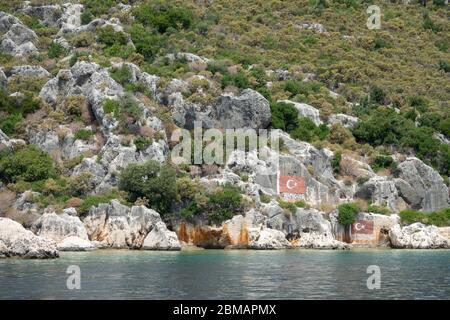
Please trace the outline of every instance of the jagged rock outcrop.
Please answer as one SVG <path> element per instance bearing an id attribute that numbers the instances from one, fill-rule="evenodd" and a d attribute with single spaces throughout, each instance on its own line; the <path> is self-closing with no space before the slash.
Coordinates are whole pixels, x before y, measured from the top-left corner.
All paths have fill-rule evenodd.
<path id="1" fill-rule="evenodd" d="M 29 77 L 50 77 L 51 75 L 48 71 L 41 66 L 31 65 L 22 65 L 20 66 L 16 66 L 12 68 L 10 72 L 11 76 L 12 77 L 16 76 Z"/>
<path id="2" fill-rule="evenodd" d="M 335 124 L 339 124 L 343 126 L 343 127 L 350 128 L 354 126 L 359 120 L 357 117 L 352 116 L 344 114 L 332 114 L 328 119 L 328 123 L 331 125 Z"/>
<path id="3" fill-rule="evenodd" d="M 25 8 L 17 10 L 19 12 L 37 18 L 39 22 L 46 26 L 57 26 L 62 14 L 61 6 L 57 5 L 30 6 L 28 3 Z"/>
<path id="4" fill-rule="evenodd" d="M 249 243 L 248 247 L 252 249 L 261 249 L 265 250 L 278 249 L 285 249 L 293 247 L 286 238 L 283 232 L 274 229 L 266 228 L 249 228 L 248 232 L 249 234 Z"/>
<path id="5" fill-rule="evenodd" d="M 372 201 L 375 205 L 388 207 L 390 211 L 396 213 L 407 208 L 407 206 L 405 202 L 398 192 L 394 181 L 390 180 L 387 177 L 375 176 L 360 186 L 356 193 L 355 192 L 355 197 L 361 198 L 370 201 Z"/>
<path id="6" fill-rule="evenodd" d="M 134 206 L 130 208 L 121 204 L 117 200 L 113 200 L 109 203 L 105 204 L 101 204 L 96 207 L 92 207 L 83 221 L 89 237 L 90 241 L 98 241 L 109 247 L 116 248 L 129 248 L 138 249 L 142 247 L 144 241 L 148 235 L 155 227 L 157 223 L 161 221 L 160 215 L 155 211 L 142 206 Z M 149 239 L 147 243 L 147 249 L 149 249 L 152 240 L 162 239 L 166 237 L 167 243 L 175 247 L 173 235 L 169 230 L 164 230 L 160 225 L 159 228 Z M 164 236 L 160 233 L 166 233 Z"/>
<path id="7" fill-rule="evenodd" d="M 54 241 L 38 236 L 27 230 L 21 225 L 19 223 L 7 218 L 0 218 L 0 255 L 8 257 L 36 258 L 40 259 L 49 258 L 57 258 L 59 254 Z"/>
<path id="8" fill-rule="evenodd" d="M 146 236 L 142 245 L 142 249 L 147 250 L 180 250 L 181 248 L 180 243 L 177 236 L 175 232 L 168 230 L 166 224 L 161 221 L 156 223 L 154 227 L 147 236 Z"/>
<path id="9" fill-rule="evenodd" d="M 280 102 L 293 105 L 297 110 L 299 115 L 299 117 L 304 117 L 308 118 L 317 126 L 323 123 L 323 122 L 320 118 L 320 113 L 318 109 L 314 108 L 314 107 L 304 103 L 299 103 L 288 100 L 280 100 L 277 102 Z"/>
<path id="10" fill-rule="evenodd" d="M 71 71 L 66 69 L 62 69 L 58 72 L 57 76 L 51 79 L 44 85 L 39 94 L 42 99 L 48 104 L 55 107 L 60 102 L 71 92 L 75 89 L 74 87 L 75 83 Z"/>
<path id="11" fill-rule="evenodd" d="M 97 249 L 97 245 L 96 247 L 91 241 L 75 236 L 70 236 L 65 238 L 60 242 L 58 243 L 57 248 L 60 251 L 89 251 Z"/>
<path id="12" fill-rule="evenodd" d="M 37 51 L 37 49 L 34 43 L 38 38 L 35 32 L 23 25 L 21 21 L 17 18 L 4 12 L 0 12 L 0 35 L 3 34 L 1 44 L 1 48 L 4 53 L 19 57 L 33 53 Z"/>
<path id="13" fill-rule="evenodd" d="M 95 135 L 93 135 L 91 142 L 75 138 L 75 133 L 67 126 L 61 125 L 50 131 L 38 131 L 34 128 L 30 128 L 28 131 L 29 143 L 37 145 L 43 150 L 44 150 L 58 159 L 71 159 L 86 153 L 90 151 L 94 153 L 98 149 Z M 84 130 L 92 131 L 90 127 L 85 127 Z"/>
<path id="14" fill-rule="evenodd" d="M 400 195 L 412 208 L 427 211 L 433 211 L 444 208 L 449 207 L 449 191 L 442 178 L 435 170 L 418 159 L 413 157 L 410 157 L 398 165 L 398 179 L 395 180 L 395 185 Z"/>
<path id="15" fill-rule="evenodd" d="M 397 214 L 386 215 L 362 212 L 357 214 L 354 225 L 347 229 L 343 226 L 339 224 L 337 219 L 338 215 L 337 209 L 330 214 L 330 219 L 334 236 L 337 240 L 344 241 L 350 241 L 354 247 L 390 247 L 389 230 L 400 223 L 400 218 Z"/>
<path id="16" fill-rule="evenodd" d="M 267 225 L 271 228 L 283 231 L 286 236 L 296 246 L 306 248 L 348 249 L 349 245 L 335 239 L 332 230 L 331 222 L 324 218 L 324 213 L 314 209 L 309 209 L 297 208 L 296 212 L 288 214 L 274 202 L 272 202 L 262 207 L 262 212 L 268 216 Z"/>
<path id="17" fill-rule="evenodd" d="M 7 78 L 2 68 L 0 68 L 0 88 L 5 88 L 7 85 Z"/>
<path id="18" fill-rule="evenodd" d="M 261 94 L 251 89 L 246 89 L 238 96 L 231 94 L 223 94 L 210 106 L 199 106 L 191 103 L 185 102 L 180 94 L 174 93 L 169 98 L 169 104 L 173 104 L 174 108 L 172 115 L 175 122 L 181 127 L 188 129 L 194 128 L 194 121 L 200 121 L 204 128 L 232 129 L 247 128 L 259 129 L 260 128 L 266 128 L 270 123 L 271 115 L 269 103 Z"/>
<path id="19" fill-rule="evenodd" d="M 389 234 L 392 248 L 424 249 L 450 248 L 450 241 L 439 233 L 439 229 L 435 226 L 428 226 L 418 222 L 402 228 L 398 225 L 394 226 L 389 232 Z"/>
<path id="20" fill-rule="evenodd" d="M 86 229 L 84 225 L 78 217 L 69 215 L 67 213 L 57 214 L 53 212 L 51 213 L 44 213 L 34 224 L 31 229 L 36 234 L 43 237 L 54 240 L 58 244 L 68 237 L 77 237 L 84 240 L 88 240 L 88 237 Z"/>
<path id="21" fill-rule="evenodd" d="M 61 29 L 60 28 L 59 35 L 64 33 L 69 32 L 81 26 L 81 16 L 83 9 L 83 4 L 62 3 L 63 12 L 59 21 Z"/>

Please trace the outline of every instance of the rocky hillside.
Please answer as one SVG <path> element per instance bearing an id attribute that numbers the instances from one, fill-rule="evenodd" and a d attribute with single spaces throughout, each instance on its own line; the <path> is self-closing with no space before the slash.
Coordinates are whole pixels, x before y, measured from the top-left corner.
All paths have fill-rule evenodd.
<path id="1" fill-rule="evenodd" d="M 382 29 L 367 29 L 367 4 L 363 1 L 253 1 L 61 0 L 10 1 L 0 4 L 0 228 L 0 256 L 56 257 L 59 250 L 89 250 L 103 247 L 172 250 L 191 244 L 206 248 L 237 248 L 272 249 L 296 247 L 317 248 L 342 248 L 385 245 L 400 248 L 441 248 L 449 246 L 450 206 L 450 72 L 448 8 L 444 0 L 428 1 L 426 8 L 413 1 L 409 5 L 381 2 Z M 205 129 L 279 129 L 278 148 L 270 144 L 263 160 L 252 146 L 227 156 L 224 163 L 174 164 L 173 152 L 177 145 L 172 136 L 178 127 L 193 132 L 195 121 Z M 266 174 L 277 158 L 281 175 L 302 177 L 306 189 L 300 194 L 284 194 L 277 191 L 278 174 Z M 370 229 L 368 234 L 359 232 L 362 220 Z"/>

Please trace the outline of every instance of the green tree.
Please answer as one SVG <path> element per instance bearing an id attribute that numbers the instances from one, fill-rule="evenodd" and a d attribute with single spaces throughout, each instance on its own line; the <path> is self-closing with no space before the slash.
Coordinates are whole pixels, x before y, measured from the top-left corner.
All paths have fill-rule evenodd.
<path id="1" fill-rule="evenodd" d="M 121 172 L 119 179 L 119 188 L 129 193 L 129 200 L 133 202 L 140 198 L 147 198 L 149 202 L 149 206 L 162 214 L 169 212 L 173 203 L 176 199 L 177 195 L 176 180 L 176 173 L 174 169 L 168 165 L 162 165 L 156 161 L 152 160 L 142 164 L 131 164 Z"/>
<path id="2" fill-rule="evenodd" d="M 19 181 L 34 182 L 32 181 L 44 180 L 49 178 L 55 176 L 56 172 L 51 157 L 45 152 L 34 145 L 28 145 L 15 150 L 5 150 L 0 153 L 0 180 L 10 183 L 14 183 Z"/>

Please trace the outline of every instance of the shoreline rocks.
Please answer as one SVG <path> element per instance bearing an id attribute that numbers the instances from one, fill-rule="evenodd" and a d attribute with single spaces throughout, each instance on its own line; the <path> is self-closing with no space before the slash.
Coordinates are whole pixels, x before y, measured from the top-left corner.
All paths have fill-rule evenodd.
<path id="1" fill-rule="evenodd" d="M 18 257 L 36 259 L 57 258 L 59 255 L 56 245 L 54 241 L 36 235 L 32 232 L 26 229 L 19 223 L 7 218 L 0 218 L 0 255 L 7 257 Z"/>
<path id="2" fill-rule="evenodd" d="M 407 249 L 429 249 L 450 248 L 450 242 L 447 238 L 440 234 L 439 229 L 435 225 L 428 226 L 418 222 L 401 228 L 399 224 L 390 229 L 389 234 L 392 248 Z"/>

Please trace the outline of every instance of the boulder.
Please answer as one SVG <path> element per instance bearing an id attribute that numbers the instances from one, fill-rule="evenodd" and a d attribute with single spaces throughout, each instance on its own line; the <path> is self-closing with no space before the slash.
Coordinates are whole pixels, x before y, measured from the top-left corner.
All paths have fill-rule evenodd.
<path id="1" fill-rule="evenodd" d="M 0 67 L 0 88 L 5 88 L 7 85 L 7 78 L 3 70 Z"/>
<path id="2" fill-rule="evenodd" d="M 74 80 L 71 71 L 66 69 L 62 69 L 58 72 L 57 76 L 51 79 L 44 85 L 39 94 L 42 99 L 48 104 L 55 107 L 60 102 L 74 90 L 75 81 Z"/>
<path id="3" fill-rule="evenodd" d="M 20 65 L 22 66 L 16 66 L 11 69 L 10 74 L 11 72 L 11 77 L 15 76 L 34 77 L 50 77 L 51 75 L 47 70 L 40 66 L 24 65 Z"/>
<path id="4" fill-rule="evenodd" d="M 399 194 L 413 209 L 420 209 L 424 211 L 435 211 L 449 206 L 449 193 L 448 188 L 445 184 L 443 178 L 431 167 L 425 164 L 419 159 L 412 157 L 408 157 L 407 159 L 398 165 L 398 178 L 395 183 Z"/>
<path id="5" fill-rule="evenodd" d="M 34 43 L 38 38 L 35 32 L 23 25 L 20 20 L 15 17 L 4 12 L 0 12 L 0 35 L 4 33 L 3 38 L 1 45 L 1 49 L 4 53 L 19 57 L 33 53 L 37 51 L 37 49 L 34 44 Z"/>
<path id="6" fill-rule="evenodd" d="M 248 247 L 251 249 L 261 249 L 265 250 L 278 249 L 285 249 L 293 247 L 286 238 L 284 233 L 278 230 L 267 228 L 249 228 L 248 233 L 249 231 L 249 243 Z"/>
<path id="7" fill-rule="evenodd" d="M 58 243 L 57 248 L 60 251 L 88 251 L 97 249 L 98 247 L 86 239 L 75 236 L 70 236 L 66 238 L 65 238 L 60 242 Z"/>
<path id="8" fill-rule="evenodd" d="M 70 32 L 81 26 L 81 14 L 83 9 L 83 5 L 81 4 L 64 3 L 62 6 L 63 8 L 63 12 L 59 21 L 61 28 L 58 34 L 62 34 L 68 32 Z"/>
<path id="9" fill-rule="evenodd" d="M 68 215 L 67 213 L 59 214 L 53 213 L 44 213 L 34 224 L 31 229 L 36 234 L 43 237 L 54 240 L 57 243 L 59 243 L 68 237 L 73 236 L 77 237 L 84 240 L 88 240 L 87 232 L 85 227 L 79 218 L 75 216 Z"/>
<path id="10" fill-rule="evenodd" d="M 364 199 L 372 202 L 374 205 L 387 207 L 391 212 L 397 213 L 402 210 L 406 209 L 407 206 L 405 202 L 400 196 L 397 190 L 395 181 L 390 180 L 386 177 L 379 176 L 375 176 L 360 186 L 356 193 L 355 192 L 355 197 Z"/>
<path id="11" fill-rule="evenodd" d="M 177 236 L 175 232 L 168 230 L 166 225 L 163 221 L 158 221 L 148 235 L 146 236 L 142 245 L 142 249 L 147 250 L 180 250 L 181 248 L 180 243 Z"/>
<path id="12" fill-rule="evenodd" d="M 299 115 L 299 117 L 303 117 L 308 118 L 317 126 L 323 123 L 323 122 L 320 118 L 320 114 L 319 110 L 307 104 L 303 103 L 299 103 L 288 100 L 281 100 L 277 101 L 280 102 L 293 105 L 297 110 Z"/>
<path id="13" fill-rule="evenodd" d="M 251 89 L 246 89 L 238 96 L 231 94 L 223 94 L 210 106 L 201 106 L 184 101 L 182 96 L 178 91 L 169 96 L 168 103 L 174 106 L 172 116 L 178 126 L 188 129 L 194 128 L 194 122 L 197 121 L 201 122 L 204 128 L 232 129 L 247 128 L 258 129 L 265 128 L 270 124 L 271 116 L 269 102 L 259 93 Z"/>
<path id="14" fill-rule="evenodd" d="M 58 23 L 62 15 L 62 11 L 60 6 L 58 5 L 30 6 L 29 5 L 24 8 L 17 11 L 36 18 L 44 25 L 47 26 L 58 26 Z"/>
<path id="15" fill-rule="evenodd" d="M 351 128 L 360 120 L 356 117 L 344 114 L 332 114 L 328 119 L 328 124 L 332 125 L 335 124 L 339 124 L 344 127 L 347 128 Z"/>
<path id="16" fill-rule="evenodd" d="M 151 230 L 155 227 L 156 223 L 161 221 L 159 214 L 155 211 L 142 206 L 134 206 L 130 208 L 121 204 L 117 200 L 113 200 L 109 203 L 105 204 L 101 204 L 96 207 L 92 207 L 83 221 L 89 237 L 90 241 L 99 241 L 108 247 L 119 248 L 141 248 L 144 240 Z"/>
<path id="17" fill-rule="evenodd" d="M 40 259 L 49 258 L 57 258 L 59 255 L 55 241 L 38 236 L 37 236 L 30 231 L 25 229 L 22 225 L 10 219 L 4 218 L 0 218 L 0 254 L 7 257 L 11 257 L 36 258 Z"/>
<path id="18" fill-rule="evenodd" d="M 450 248 L 450 243 L 448 239 L 439 233 L 439 229 L 435 226 L 428 226 L 418 222 L 401 228 L 399 224 L 390 229 L 389 234 L 392 248 L 424 249 Z"/>

